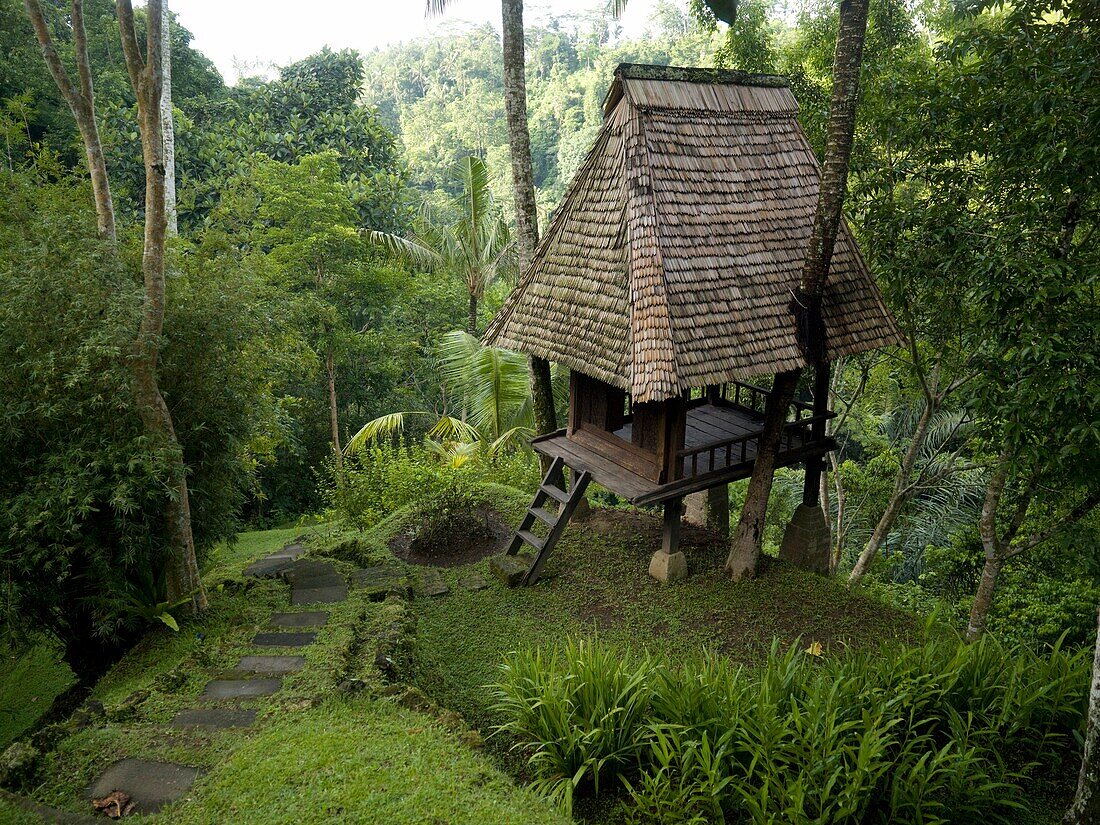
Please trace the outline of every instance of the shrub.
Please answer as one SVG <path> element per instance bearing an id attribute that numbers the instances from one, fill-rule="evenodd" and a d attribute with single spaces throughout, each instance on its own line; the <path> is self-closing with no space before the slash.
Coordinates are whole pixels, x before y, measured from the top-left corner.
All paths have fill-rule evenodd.
<path id="1" fill-rule="evenodd" d="M 45 180 L 32 172 L 0 172 L 0 384 L 1 452 L 4 472 L 0 484 L 0 634 L 52 633 L 63 643 L 67 662 L 83 681 L 95 677 L 148 622 L 165 599 L 163 582 L 167 452 L 152 447 L 133 408 L 128 362 L 141 311 L 140 279 L 134 276 L 141 249 L 124 237 L 118 256 L 97 239 L 86 188 L 73 182 Z M 236 532 L 236 509 L 254 474 L 256 439 L 271 422 L 272 403 L 263 369 L 268 349 L 258 343 L 270 319 L 262 285 L 247 271 L 183 255 L 172 273 L 159 374 L 188 468 L 194 541 L 200 553 Z"/>
<path id="2" fill-rule="evenodd" d="M 527 754 L 539 790 L 570 805 L 576 792 L 598 793 L 616 776 L 627 790 L 626 820 L 658 822 L 737 821 L 806 823 L 1011 822 L 1021 806 L 1019 784 L 1038 764 L 1055 762 L 1070 751 L 1084 717 L 1089 665 L 1082 654 L 1070 654 L 1057 645 L 1042 656 L 986 638 L 970 646 L 942 638 L 917 647 L 889 647 L 873 655 L 842 654 L 820 660 L 793 647 L 784 652 L 775 647 L 761 672 L 745 671 L 711 655 L 678 666 L 597 643 L 571 642 L 556 652 L 520 651 L 507 659 L 496 705 L 507 720 L 501 727 Z"/>
<path id="3" fill-rule="evenodd" d="M 346 459 L 342 477 L 331 471 L 327 494 L 328 504 L 337 514 L 361 529 L 371 527 L 398 509 L 411 504 L 426 504 L 435 501 L 445 504 L 463 489 L 468 490 L 481 483 L 491 482 L 533 491 L 540 479 L 537 459 L 529 452 L 507 453 L 492 459 L 477 455 L 457 468 L 420 445 L 380 443 L 360 450 Z"/>

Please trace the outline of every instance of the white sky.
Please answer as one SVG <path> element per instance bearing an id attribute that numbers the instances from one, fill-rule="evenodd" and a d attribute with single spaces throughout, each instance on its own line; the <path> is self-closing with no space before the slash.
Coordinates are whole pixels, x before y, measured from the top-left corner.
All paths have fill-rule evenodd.
<path id="1" fill-rule="evenodd" d="M 247 74 L 263 74 L 264 68 L 300 60 L 327 45 L 335 49 L 349 47 L 364 51 L 440 31 L 460 21 L 491 22 L 500 29 L 501 0 L 452 0 L 451 7 L 444 16 L 425 19 L 423 0 L 316 0 L 288 2 L 284 0 L 166 0 L 169 7 L 195 38 L 192 45 L 212 60 L 228 82 L 236 82 L 239 65 L 245 65 Z M 584 12 L 606 6 L 607 0 L 529 0 L 525 5 L 525 25 L 547 19 L 551 11 L 559 15 Z M 621 22 L 626 36 L 641 34 L 657 0 L 632 0 Z"/>

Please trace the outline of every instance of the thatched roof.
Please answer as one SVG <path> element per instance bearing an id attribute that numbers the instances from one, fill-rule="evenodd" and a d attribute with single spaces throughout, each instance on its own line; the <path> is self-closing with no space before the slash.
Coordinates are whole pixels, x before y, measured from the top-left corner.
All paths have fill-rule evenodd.
<path id="1" fill-rule="evenodd" d="M 486 342 L 553 360 L 630 392 L 636 401 L 663 400 L 687 388 L 804 366 L 789 305 L 798 280 L 816 206 L 820 169 L 797 119 L 797 103 L 782 78 L 721 71 L 621 65 L 605 102 L 606 123 L 572 182 L 530 266 L 486 333 Z M 837 240 L 823 305 L 830 359 L 898 342 L 896 327 L 845 224 Z"/>

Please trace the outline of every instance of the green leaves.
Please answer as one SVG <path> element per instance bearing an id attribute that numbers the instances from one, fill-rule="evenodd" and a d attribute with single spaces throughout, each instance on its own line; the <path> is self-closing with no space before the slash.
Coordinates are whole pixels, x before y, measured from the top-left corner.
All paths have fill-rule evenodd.
<path id="1" fill-rule="evenodd" d="M 613 776 L 625 784 L 631 799 L 623 812 L 626 822 L 696 822 L 735 821 L 808 823 L 1012 823 L 1022 805 L 1017 784 L 1040 760 L 1055 760 L 1072 748 L 1071 733 L 1083 722 L 1082 696 L 1089 676 L 1087 653 L 1069 655 L 1058 646 L 1043 656 L 1006 648 L 987 638 L 972 646 L 944 638 L 913 648 L 887 648 L 865 655 L 830 652 L 820 661 L 799 651 L 800 643 L 784 651 L 774 648 L 762 670 L 744 671 L 709 653 L 679 666 L 599 642 L 569 641 L 559 648 L 521 650 L 505 660 L 495 708 L 506 718 L 499 729 L 517 739 L 514 748 L 527 754 L 537 790 L 569 807 L 577 794 L 598 795 Z"/>

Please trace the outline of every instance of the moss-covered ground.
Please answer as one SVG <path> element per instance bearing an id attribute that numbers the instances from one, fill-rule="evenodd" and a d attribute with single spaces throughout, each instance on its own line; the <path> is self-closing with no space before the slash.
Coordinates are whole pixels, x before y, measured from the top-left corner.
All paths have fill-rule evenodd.
<path id="1" fill-rule="evenodd" d="M 55 645 L 43 642 L 16 651 L 0 648 L 0 752 L 29 728 L 50 708 L 52 701 L 73 683 L 73 674 L 61 659 L 61 654 Z"/>
<path id="2" fill-rule="evenodd" d="M 345 602 L 324 606 L 332 614 L 312 645 L 298 650 L 264 649 L 264 653 L 303 653 L 307 667 L 285 678 L 282 691 L 254 702 L 260 712 L 256 724 L 245 730 L 210 731 L 170 727 L 175 712 L 194 705 L 206 682 L 232 669 L 241 655 L 258 652 L 249 642 L 274 611 L 289 609 L 289 588 L 280 581 L 243 579 L 239 573 L 249 561 L 264 556 L 300 535 L 301 529 L 243 535 L 238 543 L 219 549 L 207 576 L 211 609 L 199 619 L 183 622 L 178 632 L 155 629 L 99 682 L 92 695 L 106 711 L 78 728 L 71 723 L 41 763 L 33 788 L 34 801 L 63 810 L 90 813 L 86 790 L 108 765 L 123 756 L 172 761 L 199 767 L 204 771 L 189 794 L 146 821 L 172 823 L 380 822 L 393 823 L 558 823 L 567 821 L 496 768 L 489 758 L 465 744 L 461 722 L 405 708 L 380 695 L 383 680 L 373 664 L 374 642 L 384 622 L 384 606 L 353 589 Z M 6 802 L 0 809 L 0 822 L 34 820 Z M 337 689 L 347 679 L 362 680 L 353 694 Z"/>

